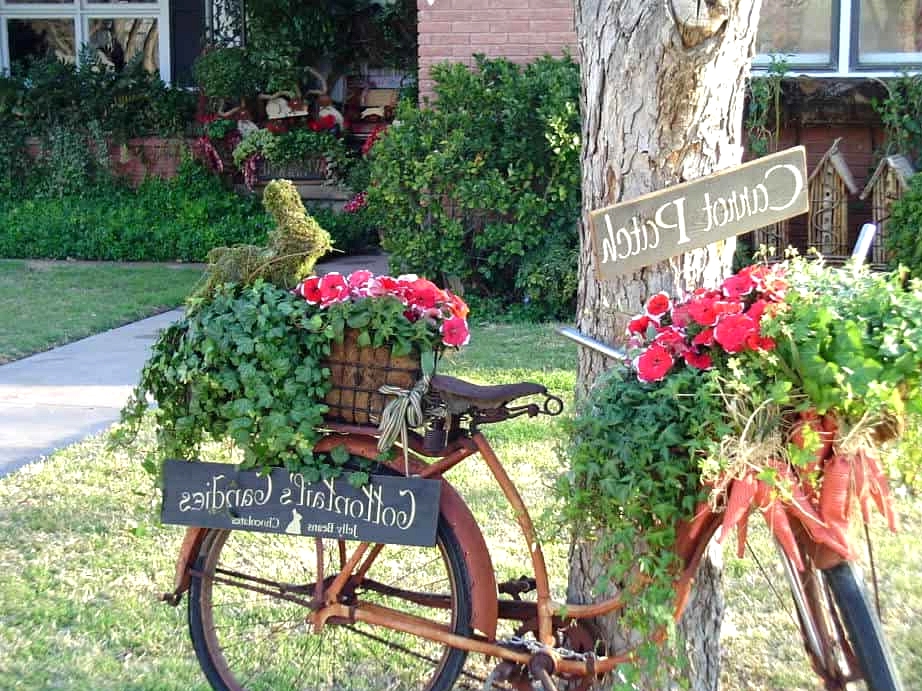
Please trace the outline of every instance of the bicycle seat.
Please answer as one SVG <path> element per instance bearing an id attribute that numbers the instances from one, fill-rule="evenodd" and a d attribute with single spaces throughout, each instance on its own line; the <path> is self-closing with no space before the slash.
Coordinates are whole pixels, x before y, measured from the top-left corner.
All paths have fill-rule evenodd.
<path id="1" fill-rule="evenodd" d="M 499 408 L 518 398 L 539 394 L 546 394 L 546 387 L 539 384 L 526 382 L 498 385 L 478 385 L 445 375 L 434 375 L 430 382 L 430 391 L 438 395 L 452 414 L 466 413 L 470 408 L 489 409 Z"/>

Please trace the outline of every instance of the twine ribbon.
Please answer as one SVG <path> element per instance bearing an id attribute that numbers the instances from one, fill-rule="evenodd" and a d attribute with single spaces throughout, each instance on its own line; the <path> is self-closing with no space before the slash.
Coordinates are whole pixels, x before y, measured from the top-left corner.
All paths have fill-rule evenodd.
<path id="1" fill-rule="evenodd" d="M 383 408 L 378 429 L 380 434 L 377 446 L 378 451 L 383 453 L 390 449 L 399 437 L 403 452 L 405 464 L 405 474 L 409 477 L 408 429 L 421 427 L 426 419 L 422 407 L 423 398 L 428 391 L 430 382 L 435 370 L 435 355 L 430 351 L 422 354 L 421 361 L 422 376 L 411 389 L 388 385 L 381 386 L 378 390 L 382 394 L 396 397 Z"/>

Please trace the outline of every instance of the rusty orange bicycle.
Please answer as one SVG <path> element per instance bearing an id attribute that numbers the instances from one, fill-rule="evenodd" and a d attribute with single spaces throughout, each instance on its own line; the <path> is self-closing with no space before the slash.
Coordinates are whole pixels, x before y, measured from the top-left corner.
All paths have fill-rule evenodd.
<path id="1" fill-rule="evenodd" d="M 426 435 L 410 434 L 406 457 L 379 463 L 376 473 L 414 476 L 441 481 L 435 548 L 206 528 L 188 528 L 178 559 L 174 591 L 167 597 L 174 605 L 188 591 L 188 622 L 198 661 L 213 688 L 227 691 L 301 689 L 415 689 L 443 691 L 454 688 L 583 689 L 631 657 L 631 651 L 607 651 L 596 644 L 592 618 L 616 612 L 622 605 L 618 597 L 587 605 L 561 603 L 552 598 L 546 564 L 528 508 L 480 428 L 521 415 L 557 415 L 563 403 L 538 383 L 480 386 L 437 374 L 430 382 L 429 391 L 444 413 L 426 420 Z M 806 567 L 802 572 L 779 550 L 809 659 L 827 689 L 843 689 L 861 679 L 871 691 L 895 691 L 901 686 L 875 616 L 853 564 L 818 553 L 808 534 L 797 535 Z M 532 576 L 498 584 L 486 540 L 464 499 L 444 476 L 448 471 L 478 455 L 513 509 L 531 560 Z M 676 583 L 676 617 L 681 613 L 699 560 L 721 520 L 714 516 L 679 543 L 684 570 Z M 378 459 L 376 427 L 332 423 L 317 452 L 344 446 L 354 458 Z M 611 354 L 612 350 L 571 330 L 566 334 L 584 345 Z M 499 621 L 512 622 L 515 634 L 502 638 L 497 635 Z M 484 656 L 485 663 L 465 664 L 471 656 Z"/>

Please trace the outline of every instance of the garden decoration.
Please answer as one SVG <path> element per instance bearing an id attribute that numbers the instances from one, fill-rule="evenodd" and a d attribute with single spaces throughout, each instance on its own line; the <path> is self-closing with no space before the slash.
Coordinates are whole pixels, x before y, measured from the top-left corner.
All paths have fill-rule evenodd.
<path id="1" fill-rule="evenodd" d="M 659 292 L 648 300 L 644 313 L 629 321 L 629 359 L 621 362 L 597 387 L 573 424 L 572 471 L 560 484 L 571 516 L 584 531 L 600 525 L 611 537 L 599 547 L 612 555 L 607 576 L 636 600 L 637 612 L 627 616 L 642 632 L 667 623 L 673 581 L 688 583 L 695 573 L 683 570 L 683 561 L 718 520 L 720 543 L 736 528 L 740 557 L 745 544 L 750 513 L 760 512 L 792 565 L 804 571 L 803 535 L 814 547 L 809 559 L 819 569 L 856 558 L 849 527 L 856 504 L 865 523 L 875 507 L 895 532 L 899 523 L 889 498 L 888 474 L 880 456 L 880 445 L 897 436 L 907 416 L 922 414 L 922 284 L 899 273 L 882 274 L 851 267 L 839 268 L 795 258 L 781 264 L 748 266 L 713 289 L 700 289 L 676 299 Z M 635 569 L 639 548 L 647 565 L 642 574 Z"/>
<path id="2" fill-rule="evenodd" d="M 302 277 L 312 272 L 315 262 L 332 249 L 329 235 L 306 211 L 298 191 L 289 180 L 277 180 L 268 184 L 263 195 L 263 204 L 275 221 L 275 227 L 269 234 L 267 246 L 245 245 L 213 248 L 207 255 L 208 267 L 201 286 L 194 296 L 208 298 L 221 285 L 229 283 L 245 286 L 263 280 L 281 287 L 291 288 Z"/>
<path id="3" fill-rule="evenodd" d="M 137 389 L 122 415 L 129 433 L 138 428 L 147 408 L 148 393 L 158 405 L 151 413 L 158 430 L 158 451 L 144 462 L 149 471 L 158 473 L 164 458 L 196 459 L 201 442 L 210 439 L 231 441 L 244 455 L 241 467 L 268 470 L 276 466 L 303 473 L 309 483 L 339 475 L 348 457 L 313 452 L 330 421 L 377 425 L 391 399 L 378 391 L 383 385 L 404 411 L 421 371 L 421 364 L 443 348 L 463 345 L 468 340 L 467 307 L 460 298 L 415 275 L 392 278 L 358 270 L 347 276 L 335 272 L 306 278 L 290 291 L 259 278 L 251 284 L 215 283 L 209 292 L 193 299 L 185 317 L 167 329 L 156 342 Z M 367 479 L 364 469 L 353 469 L 353 480 Z"/>
<path id="4" fill-rule="evenodd" d="M 245 420 L 212 418 L 209 430 L 227 429 L 240 446 L 269 451 L 263 458 L 287 464 L 243 473 L 214 463 L 165 488 L 164 519 L 188 525 L 168 602 L 176 605 L 187 591 L 190 635 L 201 666 L 213 689 L 334 687 L 359 668 L 374 687 L 451 690 L 462 672 L 484 689 L 585 688 L 610 671 L 624 673 L 616 687 L 630 689 L 639 672 L 669 673 L 671 667 L 659 647 L 683 608 L 696 566 L 723 518 L 708 496 L 723 504 L 751 479 L 771 521 L 783 521 L 795 532 L 791 555 L 781 554 L 813 667 L 830 691 L 862 678 L 871 691 L 899 691 L 899 681 L 852 565 L 840 557 L 849 545 L 830 529 L 842 504 L 832 455 L 816 453 L 825 441 L 808 423 L 831 415 L 837 424 L 830 451 L 864 462 L 872 441 L 907 404 L 918 411 L 919 352 L 914 349 L 922 324 L 922 285 L 903 286 L 898 278 L 837 273 L 795 262 L 783 269 L 758 266 L 676 302 L 657 294 L 632 326 L 636 353 L 595 394 L 589 412 L 577 419 L 572 471 L 564 481 L 569 510 L 581 528 L 612 527 L 610 576 L 622 586 L 618 594 L 588 604 L 552 600 L 547 564 L 527 506 L 481 428 L 519 416 L 559 415 L 563 403 L 538 383 L 479 385 L 440 375 L 430 377 L 422 412 L 426 432 L 405 435 L 403 457 L 379 452 L 381 429 L 359 420 L 322 418 L 322 438 L 294 425 L 324 408 L 289 407 L 298 417 L 286 420 L 279 408 L 260 416 L 269 435 L 246 431 L 256 394 L 214 400 L 218 387 L 232 381 L 221 344 L 204 342 L 195 355 L 210 366 L 181 384 L 181 416 L 172 397 L 165 398 L 177 431 L 201 425 L 194 401 L 208 395 L 198 409 L 227 411 Z M 370 347 L 391 345 L 391 356 L 466 342 L 465 306 L 459 299 L 421 279 L 377 277 L 359 273 L 306 278 L 278 309 L 241 305 L 259 286 L 245 290 L 206 324 L 190 325 L 183 339 L 251 315 L 292 314 L 311 345 L 350 331 Z M 446 474 L 476 455 L 502 492 L 527 548 L 533 575 L 498 583 L 482 529 Z M 266 350 L 274 335 L 291 332 L 267 322 L 257 346 L 238 338 L 242 352 L 257 351 L 277 369 L 298 368 L 262 389 L 266 396 L 286 396 L 304 379 L 312 380 L 315 403 L 329 388 L 312 376 L 321 365 L 305 350 L 280 356 Z M 633 625 L 641 615 L 645 633 L 625 649 L 600 649 L 592 619 L 616 613 Z M 423 496 L 417 482 L 439 488 L 424 526 L 409 527 Z M 256 363 L 240 362 L 235 370 L 244 386 L 253 387 Z M 818 569 L 817 550 L 838 550 L 839 562 Z M 196 361 L 179 351 L 170 366 Z M 800 498 L 810 492 L 817 498 L 813 510 Z M 344 480 L 364 483 L 357 491 L 345 490 Z M 348 392 L 352 376 L 332 383 Z M 187 464 L 170 463 L 167 479 Z M 884 497 L 883 483 L 864 485 Z"/>

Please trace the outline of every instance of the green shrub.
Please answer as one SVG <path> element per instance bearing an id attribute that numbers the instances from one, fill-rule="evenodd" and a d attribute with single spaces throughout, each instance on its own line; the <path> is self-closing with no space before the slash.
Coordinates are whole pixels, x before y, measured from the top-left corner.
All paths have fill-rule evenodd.
<path id="1" fill-rule="evenodd" d="M 29 127 L 29 133 L 38 136 L 54 128 L 62 127 L 82 132 L 88 122 L 102 122 L 104 134 L 121 141 L 134 137 L 153 134 L 164 136 L 183 135 L 195 112 L 196 96 L 186 90 L 166 85 L 159 76 L 146 71 L 139 55 L 118 71 L 102 62 L 92 49 L 82 51 L 79 66 L 45 57 L 14 65 L 10 75 L 0 79 L 0 115 L 7 121 L 20 121 Z"/>
<path id="2" fill-rule="evenodd" d="M 437 105 L 418 110 L 405 103 L 400 106 L 397 126 L 392 126 L 370 152 L 372 186 L 368 188 L 368 204 L 383 228 L 383 245 L 396 269 L 415 272 L 444 281 L 459 279 L 468 292 L 509 305 L 524 304 L 531 315 L 539 317 L 572 316 L 576 289 L 577 222 L 580 206 L 578 68 L 572 59 L 543 58 L 523 68 L 505 60 L 478 58 L 476 71 L 458 64 L 433 67 Z"/>
<path id="3" fill-rule="evenodd" d="M 115 186 L 90 190 L 85 193 L 11 201 L 0 207 L 0 257 L 140 261 L 203 261 L 211 248 L 224 245 L 264 243 L 271 222 L 256 199 L 244 197 L 225 189 L 197 163 L 185 161 L 176 178 L 170 180 L 148 179 L 136 190 Z"/>
<path id="4" fill-rule="evenodd" d="M 922 232 L 922 175 L 918 174 L 912 178 L 909 188 L 903 198 L 894 203 L 888 225 L 885 243 L 887 251 L 893 265 L 906 265 L 914 277 L 922 277 L 922 241 L 919 236 Z"/>
<path id="5" fill-rule="evenodd" d="M 335 250 L 347 254 L 357 254 L 376 247 L 378 243 L 377 227 L 374 217 L 367 207 L 353 213 L 337 212 L 327 208 L 315 207 L 308 211 L 326 231 L 330 234 Z"/>

